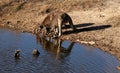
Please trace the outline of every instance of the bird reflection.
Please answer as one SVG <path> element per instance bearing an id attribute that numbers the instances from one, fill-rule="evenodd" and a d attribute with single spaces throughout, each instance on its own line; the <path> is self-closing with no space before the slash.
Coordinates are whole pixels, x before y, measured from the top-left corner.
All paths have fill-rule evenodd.
<path id="1" fill-rule="evenodd" d="M 40 43 L 44 49 L 52 53 L 53 54 L 55 54 L 56 59 L 60 59 L 64 58 L 69 55 L 75 43 L 76 42 L 71 42 L 69 46 L 67 47 L 69 48 L 64 48 L 62 45 L 62 43 L 65 41 L 58 39 L 47 40 L 47 39 L 42 37 L 36 36 L 37 43 Z"/>

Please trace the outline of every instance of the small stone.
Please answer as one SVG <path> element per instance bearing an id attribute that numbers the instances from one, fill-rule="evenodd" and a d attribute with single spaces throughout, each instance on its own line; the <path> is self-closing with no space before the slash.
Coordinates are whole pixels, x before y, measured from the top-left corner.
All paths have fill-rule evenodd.
<path id="1" fill-rule="evenodd" d="M 80 42 L 80 40 L 78 39 L 75 41 Z"/>
<path id="2" fill-rule="evenodd" d="M 91 45 L 94 45 L 96 43 L 93 41 L 87 42 Z"/>
<path id="3" fill-rule="evenodd" d="M 89 43 L 85 41 L 81 41 L 82 44 L 87 44 Z"/>

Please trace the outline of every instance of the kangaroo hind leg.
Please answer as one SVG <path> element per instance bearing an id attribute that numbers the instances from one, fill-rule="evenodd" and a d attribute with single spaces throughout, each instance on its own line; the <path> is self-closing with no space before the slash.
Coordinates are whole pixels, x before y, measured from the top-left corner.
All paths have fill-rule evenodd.
<path id="1" fill-rule="evenodd" d="M 73 23 L 72 19 L 70 17 L 69 23 L 71 27 L 73 30 L 74 32 L 76 29 L 76 28 Z"/>

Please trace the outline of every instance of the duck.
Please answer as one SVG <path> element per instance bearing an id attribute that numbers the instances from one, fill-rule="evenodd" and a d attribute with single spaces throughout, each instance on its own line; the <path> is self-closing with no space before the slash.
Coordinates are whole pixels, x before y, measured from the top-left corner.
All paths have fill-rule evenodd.
<path id="1" fill-rule="evenodd" d="M 32 55 L 35 55 L 37 56 L 41 53 L 38 51 L 39 50 L 35 48 L 32 52 Z"/>
<path id="2" fill-rule="evenodd" d="M 20 50 L 15 50 L 14 56 L 15 58 L 19 58 L 20 56 Z"/>

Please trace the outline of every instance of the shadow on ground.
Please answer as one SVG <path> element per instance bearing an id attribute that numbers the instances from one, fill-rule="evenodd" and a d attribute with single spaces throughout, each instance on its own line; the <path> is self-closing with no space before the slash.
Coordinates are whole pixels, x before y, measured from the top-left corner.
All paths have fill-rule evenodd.
<path id="1" fill-rule="evenodd" d="M 92 26 L 94 23 L 86 23 L 82 24 L 77 24 L 75 25 L 76 29 L 75 31 L 71 30 L 63 32 L 64 35 L 66 35 L 74 33 L 85 32 L 99 30 L 106 29 L 111 27 L 111 25 L 104 25 Z M 69 26 L 68 25 L 66 29 L 71 27 Z"/>

